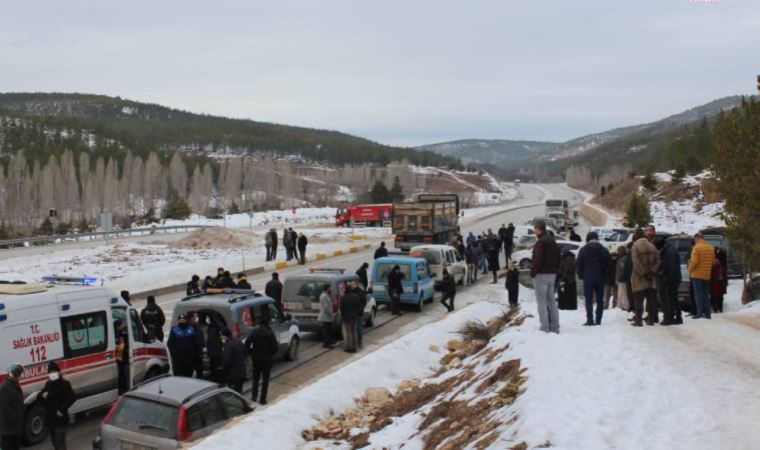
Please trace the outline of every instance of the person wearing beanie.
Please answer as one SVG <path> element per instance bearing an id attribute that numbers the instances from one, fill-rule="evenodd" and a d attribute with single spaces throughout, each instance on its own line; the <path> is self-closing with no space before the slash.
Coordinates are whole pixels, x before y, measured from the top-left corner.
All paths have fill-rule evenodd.
<path id="1" fill-rule="evenodd" d="M 245 380 L 245 354 L 242 346 L 240 342 L 232 336 L 230 328 L 224 328 L 220 333 L 220 338 L 223 345 L 223 360 L 222 373 L 223 379 L 227 386 L 239 393 L 242 394 L 243 384 Z"/>
<path id="2" fill-rule="evenodd" d="M 120 294 L 120 297 L 130 306 L 132 305 L 131 302 L 130 292 L 126 290 L 122 290 Z"/>
<path id="3" fill-rule="evenodd" d="M 201 290 L 199 286 L 200 277 L 197 274 L 192 276 L 191 280 L 186 284 L 186 295 L 188 296 L 196 294 L 200 294 Z"/>
<path id="4" fill-rule="evenodd" d="M 51 442 L 55 450 L 66 450 L 66 428 L 69 423 L 69 408 L 75 403 L 76 398 L 70 382 L 64 379 L 56 362 L 53 361 L 48 364 L 48 373 L 49 379 L 46 383 L 40 394 L 41 401 L 46 410 L 46 423 L 50 431 Z"/>
<path id="5" fill-rule="evenodd" d="M 236 289 L 252 290 L 251 284 L 247 281 L 247 276 L 243 273 L 239 273 L 237 277 L 238 280 L 236 285 Z"/>
<path id="6" fill-rule="evenodd" d="M 24 371 L 23 365 L 13 363 L 8 369 L 8 375 L 5 381 L 0 386 L 0 447 L 4 450 L 19 450 L 21 445 L 21 437 L 23 433 L 23 420 L 24 402 L 23 393 L 19 381 Z"/>
<path id="7" fill-rule="evenodd" d="M 164 311 L 157 305 L 154 295 L 147 296 L 147 305 L 141 312 L 140 316 L 145 327 L 151 334 L 155 338 L 163 342 L 164 338 L 163 328 L 166 321 Z"/>

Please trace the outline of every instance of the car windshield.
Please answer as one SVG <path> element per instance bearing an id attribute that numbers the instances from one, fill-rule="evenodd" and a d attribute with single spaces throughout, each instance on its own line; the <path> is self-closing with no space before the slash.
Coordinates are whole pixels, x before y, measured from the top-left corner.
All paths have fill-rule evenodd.
<path id="1" fill-rule="evenodd" d="M 411 266 L 408 264 L 386 263 L 381 263 L 377 265 L 375 273 L 375 280 L 380 281 L 387 281 L 388 275 L 396 265 L 399 265 L 401 273 L 403 274 L 406 280 L 411 280 Z"/>
<path id="2" fill-rule="evenodd" d="M 329 281 L 312 279 L 312 280 L 307 279 L 305 280 L 286 280 L 285 287 L 285 299 L 290 300 L 295 298 L 308 299 L 318 299 L 322 291 L 325 284 L 329 284 Z"/>
<path id="3" fill-rule="evenodd" d="M 108 423 L 108 425 L 155 437 L 175 439 L 177 416 L 178 410 L 174 407 L 151 401 L 133 397 L 125 396 L 118 405 L 118 408 Z"/>
<path id="4" fill-rule="evenodd" d="M 423 250 L 414 250 L 415 255 L 418 253 L 420 257 L 424 258 L 429 264 L 433 265 L 437 265 L 441 264 L 441 252 L 437 250 L 427 249 Z"/>

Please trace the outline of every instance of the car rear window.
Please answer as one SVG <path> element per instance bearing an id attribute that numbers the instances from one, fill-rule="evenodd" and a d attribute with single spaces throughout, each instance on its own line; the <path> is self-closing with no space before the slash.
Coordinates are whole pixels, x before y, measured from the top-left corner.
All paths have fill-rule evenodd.
<path id="1" fill-rule="evenodd" d="M 323 280 L 288 280 L 285 284 L 285 298 L 288 300 L 300 298 L 301 299 L 309 299 L 311 300 L 318 299 L 323 289 L 324 285 L 330 283 Z"/>
<path id="2" fill-rule="evenodd" d="M 429 264 L 434 265 L 441 265 L 441 252 L 437 250 L 415 250 L 413 256 L 418 256 L 415 254 L 419 253 L 419 256 L 425 259 Z"/>
<path id="3" fill-rule="evenodd" d="M 399 265 L 401 273 L 404 275 L 406 280 L 411 280 L 411 266 L 407 264 L 385 263 L 381 263 L 377 265 L 375 273 L 375 280 L 380 281 L 387 281 L 388 275 L 396 265 Z"/>
<path id="4" fill-rule="evenodd" d="M 126 396 L 120 402 L 117 410 L 111 418 L 108 425 L 136 432 L 142 434 L 162 438 L 174 439 L 176 436 L 177 408 L 152 401 Z"/>

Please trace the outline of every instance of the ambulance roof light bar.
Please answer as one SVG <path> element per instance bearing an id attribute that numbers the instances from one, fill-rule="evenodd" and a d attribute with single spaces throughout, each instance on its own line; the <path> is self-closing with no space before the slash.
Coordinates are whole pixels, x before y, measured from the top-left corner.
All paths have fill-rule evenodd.
<path id="1" fill-rule="evenodd" d="M 64 276 L 52 275 L 50 276 L 43 276 L 42 279 L 45 282 L 52 284 L 64 284 L 83 285 L 90 286 L 94 285 L 97 281 L 97 277 L 78 277 Z"/>
<path id="2" fill-rule="evenodd" d="M 311 268 L 310 271 L 311 273 L 328 272 L 338 272 L 342 274 L 345 272 L 345 268 Z"/>

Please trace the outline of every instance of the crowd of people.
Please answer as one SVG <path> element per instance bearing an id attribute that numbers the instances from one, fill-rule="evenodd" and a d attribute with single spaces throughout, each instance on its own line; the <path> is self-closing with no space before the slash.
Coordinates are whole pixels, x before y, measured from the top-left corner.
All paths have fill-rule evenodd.
<path id="1" fill-rule="evenodd" d="M 598 326 L 602 324 L 604 309 L 619 308 L 632 313 L 629 319 L 635 327 L 658 324 L 666 326 L 683 324 L 682 309 L 677 295 L 682 281 L 681 270 L 681 257 L 675 244 L 657 238 L 655 227 L 651 225 L 635 230 L 632 242 L 611 253 L 600 243 L 598 233 L 588 232 L 585 245 L 579 250 L 577 257 L 569 250 L 561 251 L 543 222 L 536 222 L 534 230 L 538 238 L 533 250 L 531 274 L 534 283 L 541 331 L 559 333 L 559 310 L 577 310 L 577 281 L 581 279 L 586 313 L 585 326 Z M 728 285 L 726 248 L 712 248 L 701 233 L 696 233 L 687 269 L 691 280 L 690 293 L 690 316 L 695 319 L 710 319 L 712 313 L 722 313 L 724 296 Z"/>
<path id="2" fill-rule="evenodd" d="M 283 228 L 281 240 L 275 228 L 271 228 L 265 235 L 266 262 L 277 260 L 277 252 L 280 240 L 285 251 L 286 261 L 296 260 L 301 264 L 306 264 L 306 252 L 308 240 L 305 234 L 294 231 L 292 227 Z"/>
<path id="3" fill-rule="evenodd" d="M 471 231 L 464 242 L 459 235 L 453 244 L 464 257 L 468 268 L 468 283 L 475 283 L 478 279 L 478 272 L 486 276 L 490 271 L 493 278 L 492 283 L 496 284 L 498 280 L 498 273 L 500 269 L 499 254 L 503 252 L 505 259 L 505 266 L 509 267 L 514 246 L 514 226 L 511 222 L 508 226 L 503 224 L 496 234 L 490 228 L 476 236 Z"/>

